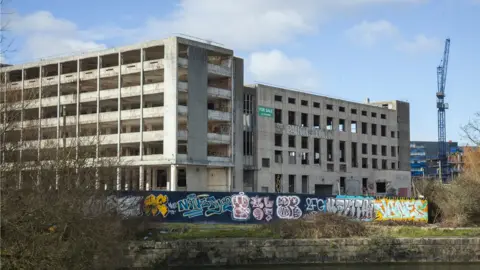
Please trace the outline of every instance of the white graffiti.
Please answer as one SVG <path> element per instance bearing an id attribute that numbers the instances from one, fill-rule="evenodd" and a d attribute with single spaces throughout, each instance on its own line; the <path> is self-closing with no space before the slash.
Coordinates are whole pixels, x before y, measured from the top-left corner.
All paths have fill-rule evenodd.
<path id="1" fill-rule="evenodd" d="M 331 198 L 327 199 L 327 211 L 333 213 L 339 214 L 344 216 L 356 218 L 362 220 L 369 220 L 373 219 L 374 205 L 374 201 L 370 198 L 366 198 L 350 197 L 344 196 L 346 197 L 335 198 Z"/>
<path id="2" fill-rule="evenodd" d="M 250 203 L 252 207 L 253 211 L 252 213 L 253 217 L 257 220 L 261 220 L 265 219 L 268 223 L 272 218 L 273 220 L 273 209 L 274 201 L 270 200 L 268 196 L 264 197 L 259 197 L 258 195 L 256 196 L 251 198 L 251 202 Z"/>
<path id="3" fill-rule="evenodd" d="M 300 202 L 300 200 L 298 196 L 278 196 L 276 199 L 277 210 L 276 211 L 277 216 L 281 219 L 297 219 L 301 217 L 303 213 L 302 212 L 301 208 L 298 206 Z"/>
<path id="4" fill-rule="evenodd" d="M 232 218 L 235 220 L 248 220 L 250 216 L 251 210 L 249 206 L 249 197 L 242 192 L 238 193 L 240 194 L 233 195 L 231 198 L 232 202 Z"/>
<path id="5" fill-rule="evenodd" d="M 306 198 L 306 211 L 313 213 L 316 212 L 324 212 L 325 210 L 325 203 L 323 199 L 317 198 Z"/>

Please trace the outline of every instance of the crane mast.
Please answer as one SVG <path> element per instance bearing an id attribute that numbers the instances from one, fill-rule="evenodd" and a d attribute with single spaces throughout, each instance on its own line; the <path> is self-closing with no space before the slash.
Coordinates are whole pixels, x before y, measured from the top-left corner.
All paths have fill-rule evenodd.
<path id="1" fill-rule="evenodd" d="M 448 104 L 445 101 L 445 92 L 448 64 L 450 43 L 450 39 L 448 37 L 445 42 L 444 54 L 440 64 L 437 68 L 437 84 L 438 90 L 436 94 L 437 99 L 438 119 L 438 156 L 440 163 L 439 168 L 440 174 L 446 171 L 441 168 L 447 166 L 447 154 L 446 131 L 446 117 L 445 113 L 448 108 Z M 443 175 L 439 175 L 442 179 L 443 179 Z"/>

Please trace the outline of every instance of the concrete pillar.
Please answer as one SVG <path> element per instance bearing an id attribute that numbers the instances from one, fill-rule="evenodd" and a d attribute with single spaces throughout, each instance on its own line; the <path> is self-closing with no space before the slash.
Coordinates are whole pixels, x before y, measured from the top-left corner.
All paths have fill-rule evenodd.
<path id="1" fill-rule="evenodd" d="M 151 189 L 152 191 L 152 169 L 150 168 L 148 168 L 146 172 L 146 190 L 150 191 Z"/>
<path id="2" fill-rule="evenodd" d="M 228 168 L 227 169 L 227 191 L 230 192 L 232 191 L 232 186 L 233 180 L 232 175 L 233 177 L 232 172 L 232 168 L 230 167 Z"/>
<path id="3" fill-rule="evenodd" d="M 165 44 L 164 74 L 164 147 L 164 157 L 172 163 L 176 163 L 177 147 L 177 135 L 178 123 L 177 119 L 178 113 L 178 93 L 177 89 L 178 75 L 178 49 L 176 37 L 168 39 Z"/>
<path id="4" fill-rule="evenodd" d="M 140 166 L 139 169 L 139 177 L 138 182 L 139 180 L 139 186 L 138 190 L 142 191 L 143 189 L 144 191 L 144 185 L 145 187 L 144 180 L 144 174 L 145 170 L 144 166 Z"/>
<path id="5" fill-rule="evenodd" d="M 175 165 L 171 165 L 170 168 L 170 191 L 176 191 L 177 189 L 177 166 Z"/>

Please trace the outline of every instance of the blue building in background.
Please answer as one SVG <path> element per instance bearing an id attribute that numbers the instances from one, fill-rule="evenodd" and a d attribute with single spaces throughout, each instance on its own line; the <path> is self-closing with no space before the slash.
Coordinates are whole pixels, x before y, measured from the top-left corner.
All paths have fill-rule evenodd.
<path id="1" fill-rule="evenodd" d="M 429 177 L 437 177 L 439 172 L 438 171 L 438 141 L 411 141 L 410 146 L 410 155 L 411 177 L 420 177 L 424 176 Z M 447 148 L 447 157 L 454 153 L 458 153 L 460 149 L 457 142 L 453 142 L 449 141 Z M 448 172 L 446 171 L 442 172 L 442 174 L 450 174 L 451 165 L 449 161 L 447 168 Z"/>

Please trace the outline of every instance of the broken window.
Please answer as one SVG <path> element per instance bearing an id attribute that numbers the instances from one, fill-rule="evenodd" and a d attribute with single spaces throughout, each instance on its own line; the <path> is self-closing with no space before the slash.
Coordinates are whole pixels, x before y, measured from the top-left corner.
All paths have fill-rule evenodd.
<path id="1" fill-rule="evenodd" d="M 345 107 L 341 106 L 339 108 L 340 113 L 341 112 L 345 112 Z"/>
<path id="2" fill-rule="evenodd" d="M 274 100 L 278 102 L 282 102 L 283 100 L 282 96 L 278 95 L 275 95 L 274 98 Z"/>
<path id="3" fill-rule="evenodd" d="M 334 164 L 333 163 L 329 163 L 328 165 L 327 163 L 327 171 L 332 172 L 334 171 Z"/>
<path id="4" fill-rule="evenodd" d="M 320 103 L 318 102 L 313 102 L 313 107 L 316 108 L 320 108 Z"/>
<path id="5" fill-rule="evenodd" d="M 262 167 L 266 167 L 266 168 L 270 167 L 270 159 L 268 158 L 262 158 Z"/>
<path id="6" fill-rule="evenodd" d="M 289 164 L 296 164 L 296 152 L 294 151 L 290 151 L 288 152 L 289 154 Z"/>
<path id="7" fill-rule="evenodd" d="M 382 160 L 382 170 L 387 170 L 388 169 L 387 166 L 387 160 Z"/>
<path id="8" fill-rule="evenodd" d="M 357 144 L 356 142 L 352 142 L 351 145 L 352 161 L 351 159 L 352 163 L 352 167 L 356 168 L 357 166 L 358 168 L 357 153 Z"/>
<path id="9" fill-rule="evenodd" d="M 341 194 L 344 194 L 345 192 L 346 186 L 345 179 L 346 181 L 345 177 L 340 177 L 340 190 Z"/>
<path id="10" fill-rule="evenodd" d="M 362 168 L 366 168 L 364 169 L 368 168 L 368 158 L 362 158 Z"/>
<path id="11" fill-rule="evenodd" d="M 377 113 L 376 112 L 372 112 L 371 115 L 371 117 L 376 118 L 377 117 Z"/>
<path id="12" fill-rule="evenodd" d="M 295 116 L 295 112 L 293 111 L 288 111 L 288 124 L 291 125 L 296 125 Z"/>
<path id="13" fill-rule="evenodd" d="M 307 194 L 308 192 L 308 185 L 309 187 L 308 180 L 308 176 L 306 175 L 302 175 L 302 192 L 303 194 Z"/>
<path id="14" fill-rule="evenodd" d="M 301 147 L 304 149 L 308 149 L 308 137 L 301 137 Z"/>
<path id="15" fill-rule="evenodd" d="M 308 101 L 306 100 L 301 100 L 301 105 L 304 106 L 308 106 Z"/>
<path id="16" fill-rule="evenodd" d="M 372 169 L 378 169 L 378 162 L 376 158 L 372 158 Z"/>
<path id="17" fill-rule="evenodd" d="M 368 147 L 366 143 L 362 143 L 362 154 L 366 155 L 367 153 L 368 155 L 368 148 L 367 150 Z"/>
<path id="18" fill-rule="evenodd" d="M 395 146 L 391 146 L 391 155 L 392 157 L 396 157 L 396 150 Z"/>
<path id="19" fill-rule="evenodd" d="M 377 145 L 373 144 L 372 145 L 372 155 L 377 155 Z"/>
<path id="20" fill-rule="evenodd" d="M 314 154 L 314 164 L 320 164 L 320 139 L 318 138 L 314 138 L 314 148 L 313 146 Z"/>
<path id="21" fill-rule="evenodd" d="M 395 166 L 396 168 L 395 163 L 396 162 L 392 162 L 391 165 L 391 169 L 394 170 L 396 169 Z"/>
<path id="22" fill-rule="evenodd" d="M 296 146 L 296 139 L 295 135 L 289 135 L 288 138 L 288 146 L 291 148 L 295 148 Z"/>
<path id="23" fill-rule="evenodd" d="M 391 131 L 391 138 L 395 138 L 395 131 Z"/>
<path id="24" fill-rule="evenodd" d="M 283 163 L 283 158 L 282 151 L 278 150 L 275 150 L 274 155 L 275 155 L 274 159 L 275 157 L 275 162 L 278 163 Z"/>
<path id="25" fill-rule="evenodd" d="M 386 126 L 385 125 L 381 125 L 381 136 L 385 137 L 386 135 L 387 137 L 386 132 Z"/>
<path id="26" fill-rule="evenodd" d="M 327 117 L 327 124 L 326 126 L 327 130 L 333 130 L 333 118 L 331 117 Z"/>
<path id="27" fill-rule="evenodd" d="M 382 145 L 381 148 L 381 152 L 382 156 L 387 156 L 387 146 L 386 145 Z"/>
<path id="28" fill-rule="evenodd" d="M 352 133 L 357 133 L 357 122 L 355 121 L 351 121 L 351 127 L 350 129 Z"/>
<path id="29" fill-rule="evenodd" d="M 333 161 L 333 140 L 329 139 L 328 141 L 327 139 L 327 161 Z"/>
<path id="30" fill-rule="evenodd" d="M 308 127 L 308 114 L 304 113 L 301 113 L 301 126 L 304 127 Z"/>
<path id="31" fill-rule="evenodd" d="M 371 124 L 371 130 L 372 128 L 371 133 L 374 137 L 375 136 L 377 135 L 377 125 L 375 124 Z"/>
<path id="32" fill-rule="evenodd" d="M 367 116 L 367 111 L 362 110 L 362 116 Z"/>
<path id="33" fill-rule="evenodd" d="M 362 134 L 368 134 L 367 128 L 368 130 L 367 123 L 363 122 L 362 122 Z"/>
<path id="34" fill-rule="evenodd" d="M 289 191 L 290 193 L 294 193 L 295 191 L 295 175 L 289 175 Z"/>
<path id="35" fill-rule="evenodd" d="M 313 127 L 316 128 L 320 128 L 320 116 L 318 115 L 313 115 Z"/>
<path id="36" fill-rule="evenodd" d="M 385 114 L 381 114 L 381 119 L 386 119 L 386 115 Z"/>
<path id="37" fill-rule="evenodd" d="M 339 141 L 340 157 L 340 162 L 345 162 L 345 141 Z"/>
<path id="38" fill-rule="evenodd" d="M 275 192 L 278 193 L 282 192 L 282 175 L 280 174 L 275 174 Z"/>
<path id="39" fill-rule="evenodd" d="M 288 101 L 288 103 L 293 104 L 297 103 L 296 102 L 295 98 L 290 98 L 289 96 Z"/>
<path id="40" fill-rule="evenodd" d="M 376 193 L 386 193 L 386 183 L 384 182 L 377 182 L 376 185 Z"/>
<path id="41" fill-rule="evenodd" d="M 283 136 L 282 134 L 277 134 L 276 132 L 275 137 L 275 146 L 280 146 L 281 148 L 282 144 L 282 140 Z"/>
<path id="42" fill-rule="evenodd" d="M 280 109 L 275 109 L 275 114 L 274 119 L 275 123 L 277 123 L 281 124 L 282 122 L 282 110 Z"/>
<path id="43" fill-rule="evenodd" d="M 308 165 L 309 163 L 309 153 L 307 152 L 303 152 L 301 158 L 301 164 L 304 165 Z"/>
<path id="44" fill-rule="evenodd" d="M 351 110 L 351 114 L 357 114 L 357 110 L 352 108 Z"/>
<path id="45" fill-rule="evenodd" d="M 345 119 L 339 119 L 339 131 L 340 131 L 344 132 L 345 130 Z"/>
<path id="46" fill-rule="evenodd" d="M 327 110 L 333 110 L 333 105 L 329 104 L 326 105 Z"/>

